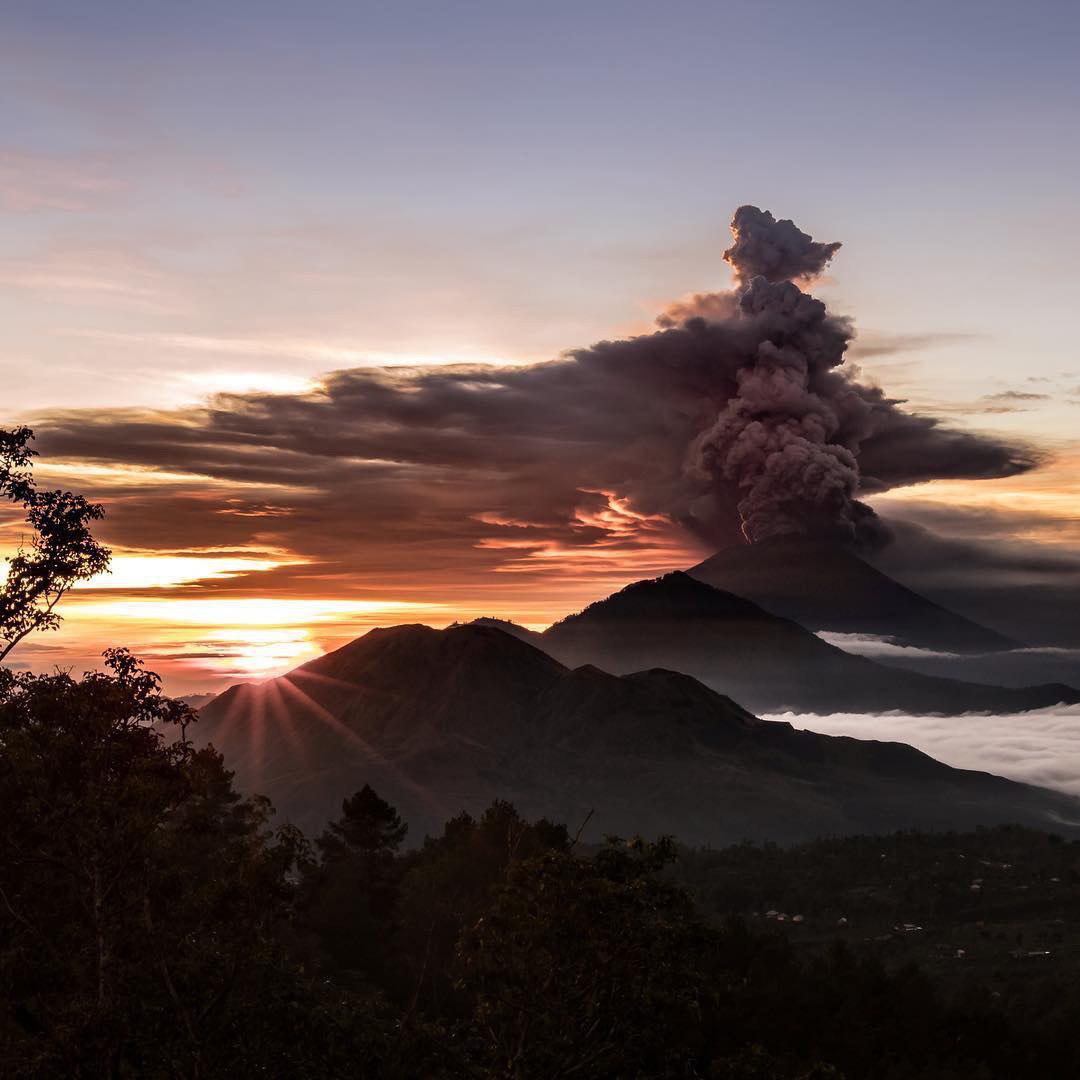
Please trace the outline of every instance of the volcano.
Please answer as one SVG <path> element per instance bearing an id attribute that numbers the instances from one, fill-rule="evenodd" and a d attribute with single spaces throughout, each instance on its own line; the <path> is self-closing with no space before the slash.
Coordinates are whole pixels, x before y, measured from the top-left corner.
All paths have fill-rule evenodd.
<path id="1" fill-rule="evenodd" d="M 752 601 L 714 587 L 679 571 L 656 579 L 637 582 L 550 627 L 536 640 L 552 655 L 567 665 L 590 663 L 617 674 L 658 666 L 685 672 L 758 711 L 875 712 L 898 709 L 913 713 L 1016 712 L 1080 701 L 1080 690 L 1054 683 L 1019 688 L 994 686 L 905 671 L 853 655 L 823 641 L 798 622 L 777 616 Z"/>
<path id="2" fill-rule="evenodd" d="M 378 630 L 266 683 L 233 686 L 201 710 L 194 737 L 221 750 L 243 789 L 267 793 L 287 820 L 315 830 L 340 811 L 341 800 L 368 782 L 403 811 L 416 841 L 461 811 L 479 813 L 496 798 L 509 799 L 528 817 L 544 816 L 576 826 L 588 819 L 587 836 L 672 833 L 687 843 L 724 844 L 746 838 L 797 839 L 829 834 L 920 828 L 969 828 L 982 823 L 1020 822 L 1071 831 L 1080 819 L 1080 801 L 992 776 L 950 768 L 905 745 L 823 736 L 757 718 L 738 704 L 685 675 L 656 669 L 619 677 L 587 665 L 572 671 L 536 648 L 494 627 L 469 625 L 440 630 L 408 625 Z"/>
<path id="3" fill-rule="evenodd" d="M 794 620 L 811 630 L 873 635 L 918 648 L 951 653 L 985 653 L 1020 648 L 1021 643 L 939 605 L 879 571 L 846 546 L 834 542 L 783 535 L 755 543 L 728 547 L 688 570 L 689 575 L 703 582 L 748 598 L 775 615 Z"/>

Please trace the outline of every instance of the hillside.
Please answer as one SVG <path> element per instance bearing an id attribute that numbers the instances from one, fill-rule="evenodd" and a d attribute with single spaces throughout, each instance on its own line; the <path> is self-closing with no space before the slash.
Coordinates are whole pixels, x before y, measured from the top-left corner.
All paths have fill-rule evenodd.
<path id="1" fill-rule="evenodd" d="M 752 837 L 791 840 L 844 832 L 956 827 L 1012 821 L 1044 826 L 1080 819 L 1076 800 L 979 773 L 954 770 L 905 745 L 826 737 L 759 720 L 736 703 L 684 675 L 653 669 L 618 678 L 588 665 L 572 671 L 530 645 L 489 626 L 461 626 L 439 631 L 419 625 L 374 630 L 357 641 L 263 684 L 234 686 L 202 710 L 196 736 L 224 752 L 242 787 L 269 795 L 286 819 L 316 829 L 339 809 L 341 799 L 368 782 L 415 822 L 414 840 L 463 809 L 477 814 L 495 798 L 510 799 L 529 817 L 546 816 L 577 826 L 593 812 L 585 835 L 674 833 L 688 843 L 719 844 Z"/>
<path id="2" fill-rule="evenodd" d="M 939 605 L 883 573 L 840 544 L 801 537 L 783 536 L 753 544 L 728 547 L 687 571 L 693 578 L 750 599 L 772 613 L 795 621 L 812 630 L 869 634 L 890 638 L 899 643 L 934 650 L 959 653 L 981 653 L 1018 648 L 1020 643 Z"/>
<path id="3" fill-rule="evenodd" d="M 917 713 L 1014 712 L 1080 700 L 1080 691 L 1061 684 L 1006 688 L 902 671 L 847 652 L 828 644 L 796 622 L 773 615 L 751 601 L 708 585 L 684 573 L 676 572 L 657 579 L 637 582 L 550 627 L 542 636 L 543 648 L 565 664 L 592 663 L 619 674 L 650 667 L 667 667 L 685 672 L 758 711 L 794 710 L 823 712 L 844 711 L 873 712 L 896 709 Z"/>

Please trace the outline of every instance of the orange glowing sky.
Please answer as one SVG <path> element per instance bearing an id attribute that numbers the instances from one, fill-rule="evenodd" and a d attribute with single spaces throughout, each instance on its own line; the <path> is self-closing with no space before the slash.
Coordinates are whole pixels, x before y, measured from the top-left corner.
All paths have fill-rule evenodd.
<path id="1" fill-rule="evenodd" d="M 28 667 L 89 669 L 105 645 L 125 643 L 162 674 L 171 692 L 217 691 L 233 681 L 273 676 L 377 626 L 413 621 L 438 626 L 486 615 L 506 618 L 539 629 L 634 580 L 690 566 L 712 550 L 659 511 L 637 509 L 627 495 L 577 479 L 549 493 L 547 480 L 589 458 L 587 411 L 581 452 L 566 444 L 549 462 L 544 446 L 504 469 L 503 456 L 520 457 L 521 445 L 456 427 L 451 413 L 430 431 L 418 420 L 417 439 L 431 439 L 435 455 L 405 453 L 365 431 L 368 449 L 354 451 L 346 411 L 341 432 L 291 418 L 298 409 L 334 417 L 345 386 L 306 378 L 301 384 L 211 394 L 198 406 L 56 411 L 27 416 L 45 435 L 35 472 L 40 485 L 71 487 L 104 504 L 107 515 L 98 532 L 114 551 L 111 572 L 76 587 L 64 602 L 62 630 L 25 641 L 16 659 Z M 1080 445 L 1052 427 L 1036 444 L 1043 461 L 1032 471 L 1002 479 L 938 480 L 899 487 L 870 499 L 885 518 L 940 522 L 947 514 L 946 531 L 1073 553 L 1080 551 Z M 950 405 L 928 401 L 921 406 L 955 426 L 986 425 L 988 414 L 1005 437 L 1020 434 L 1045 402 L 1062 408 L 1060 395 L 1020 392 Z M 408 401 L 430 367 L 386 368 L 386 384 Z M 0 523 L 0 552 L 10 553 L 22 539 L 22 523 L 9 513 Z M 464 391 L 485 386 L 484 365 L 472 365 L 455 375 Z M 387 440 L 410 438 L 409 420 L 386 434 Z M 515 475 L 527 486 L 519 499 L 505 483 Z M 618 445 L 608 474 L 619 475 Z M 532 506 L 529 492 L 554 503 Z"/>
<path id="2" fill-rule="evenodd" d="M 538 629 L 635 579 L 690 565 L 702 556 L 703 548 L 662 520 L 637 515 L 611 497 L 606 508 L 581 515 L 586 524 L 597 516 L 632 548 L 609 540 L 584 549 L 521 541 L 479 540 L 478 547 L 497 551 L 499 562 L 494 571 L 433 578 L 422 572 L 341 589 L 275 584 L 274 570 L 305 565 L 301 554 L 275 550 L 190 550 L 175 552 L 116 548 L 112 573 L 76 588 L 66 601 L 62 631 L 29 640 L 19 658 L 38 668 L 59 666 L 90 667 L 103 644 L 126 642 L 164 675 L 173 692 L 211 691 L 239 679 L 258 679 L 281 673 L 376 626 L 418 621 L 437 626 L 485 615 L 508 618 Z M 1024 515 L 1013 534 L 1044 544 L 1080 548 L 1080 486 L 1077 456 L 1071 456 L 1025 477 L 975 482 L 935 482 L 889 493 L 876 500 L 883 513 L 909 503 Z"/>
<path id="3" fill-rule="evenodd" d="M 929 38 L 921 13 L 900 4 L 866 22 L 863 8 L 849 4 L 841 43 L 826 20 L 792 19 L 785 6 L 690 4 L 679 32 L 658 5 L 428 5 L 421 19 L 394 5 L 330 5 L 324 17 L 272 3 L 253 20 L 222 4 L 171 5 L 23 5 L 6 15 L 0 51 L 0 379 L 4 427 L 27 421 L 39 431 L 38 482 L 75 489 L 107 507 L 99 534 L 114 550 L 113 572 L 67 597 L 62 630 L 26 641 L 12 658 L 35 668 L 93 666 L 103 646 L 129 644 L 184 693 L 280 672 L 377 624 L 502 616 L 538 628 L 635 579 L 692 564 L 712 551 L 664 515 L 655 480 L 679 468 L 654 432 L 618 429 L 627 400 L 559 400 L 565 425 L 532 426 L 518 385 L 485 385 L 486 372 L 530 369 L 592 342 L 646 332 L 672 299 L 731 287 L 721 253 L 734 207 L 751 200 L 844 247 L 812 291 L 859 326 L 849 358 L 892 396 L 957 428 L 1032 442 L 1048 456 L 1041 468 L 1003 480 L 934 481 L 872 497 L 881 513 L 980 538 L 1080 553 L 1080 367 L 1075 354 L 1078 140 L 1061 137 L 1075 121 L 1075 56 L 1058 17 L 1041 19 L 1015 5 L 982 19 L 942 5 Z M 459 365 L 465 372 L 435 426 L 412 388 Z M 395 399 L 385 416 L 349 411 L 358 389 L 337 376 L 362 370 L 371 400 Z M 485 386 L 507 407 L 472 430 L 467 399 Z M 18 546 L 21 523 L 0 515 L 0 554 Z M 769 77 L 747 41 L 769 41 Z M 633 470 L 644 472 L 636 502 L 627 495 Z M 595 427 L 615 432 L 598 451 Z M 602 476 L 584 465 L 602 451 Z"/>
<path id="4" fill-rule="evenodd" d="M 277 580 L 274 571 L 303 571 L 309 563 L 303 554 L 273 547 L 232 548 L 138 549 L 115 543 L 107 523 L 101 532 L 114 546 L 111 572 L 76 586 L 64 601 L 64 624 L 59 632 L 32 638 L 21 647 L 19 659 L 37 669 L 93 666 L 104 643 L 125 642 L 162 675 L 174 693 L 216 690 L 234 681 L 276 675 L 377 626 L 410 621 L 440 626 L 485 615 L 508 618 L 537 629 L 632 580 L 686 566 L 701 557 L 702 549 L 661 517 L 638 514 L 616 497 L 603 493 L 604 506 L 580 510 L 581 528 L 603 528 L 604 539 L 586 547 L 492 537 L 475 540 L 475 547 L 494 556 L 493 568 L 427 573 L 422 565 L 388 578 L 357 573 L 355 579 L 328 584 Z M 84 486 L 110 510 L 123 508 L 129 470 L 90 468 L 84 471 Z M 39 481 L 72 484 L 75 468 L 41 463 Z M 159 478 L 164 489 L 179 483 L 200 495 L 201 479 L 163 471 Z M 159 479 L 154 470 L 137 471 L 140 491 Z M 1 528 L 15 539 L 20 523 L 13 519 Z M 116 486 L 110 491 L 94 486 L 94 476 Z M 495 529 L 518 524 L 490 517 Z"/>

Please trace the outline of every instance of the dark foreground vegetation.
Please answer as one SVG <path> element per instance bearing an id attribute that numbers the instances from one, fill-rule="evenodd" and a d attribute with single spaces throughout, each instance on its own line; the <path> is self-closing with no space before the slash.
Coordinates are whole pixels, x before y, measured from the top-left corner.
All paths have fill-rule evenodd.
<path id="1" fill-rule="evenodd" d="M 1075 923 L 1079 914 L 1078 846 L 1019 829 L 969 835 L 854 839 L 792 848 L 740 846 L 717 852 L 679 852 L 671 839 L 618 841 L 584 851 L 562 824 L 523 820 L 511 804 L 497 802 L 477 818 L 427 806 L 444 828 L 418 845 L 406 845 L 407 825 L 360 777 L 338 820 L 312 841 L 290 826 L 274 828 L 267 800 L 241 797 L 220 754 L 188 740 L 192 709 L 161 696 L 157 679 L 119 648 L 106 653 L 106 670 L 80 679 L 0 669 L 0 1078 L 398 1078 L 531 1080 L 669 1077 L 738 1080 L 1073 1077 L 1080 1074 Z M 70 493 L 38 490 L 31 475 L 30 431 L 0 432 L 0 498 L 20 508 L 33 541 L 11 559 L 0 599 L 0 661 L 31 633 L 58 625 L 57 604 L 72 585 L 105 569 L 109 554 L 89 532 L 103 510 Z"/>
<path id="2" fill-rule="evenodd" d="M 481 818 L 451 817 L 441 834 L 408 847 L 405 822 L 368 787 L 345 802 L 339 820 L 311 842 L 290 827 L 272 828 L 268 803 L 238 796 L 222 758 L 187 741 L 190 710 L 159 695 L 156 680 L 121 650 L 108 654 L 108 671 L 83 678 L 0 674 L 0 1060 L 4 1077 L 695 1077 L 740 1078 L 1073 1077 L 1080 1068 L 1076 969 L 1067 962 L 1077 880 L 1077 846 L 1025 831 L 845 840 L 785 850 L 753 847 L 680 854 L 671 841 L 618 841 L 584 852 L 562 824 L 523 821 L 510 804 L 494 804 Z M 991 971 L 965 982 L 941 976 L 930 941 L 907 942 L 932 933 L 965 931 L 986 944 Z M 1048 958 L 1011 960 L 1016 941 L 1041 953 L 1035 923 L 1061 933 Z M 932 952 L 930 969 L 909 963 L 908 948 Z"/>

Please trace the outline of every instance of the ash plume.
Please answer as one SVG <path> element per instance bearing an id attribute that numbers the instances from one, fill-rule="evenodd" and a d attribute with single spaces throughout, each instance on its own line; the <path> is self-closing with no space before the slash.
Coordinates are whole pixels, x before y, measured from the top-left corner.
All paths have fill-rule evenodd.
<path id="1" fill-rule="evenodd" d="M 137 492 L 129 486 L 111 504 L 108 522 L 116 542 L 173 550 L 185 534 L 193 546 L 273 545 L 337 572 L 355 574 L 358 556 L 377 581 L 399 572 L 412 581 L 419 562 L 486 579 L 493 569 L 562 565 L 584 572 L 572 553 L 611 554 L 657 573 L 701 553 L 671 554 L 673 544 L 705 549 L 792 532 L 880 543 L 888 533 L 862 497 L 937 478 L 974 479 L 1016 475 L 1037 466 L 1040 456 L 1022 443 L 951 428 L 862 381 L 845 359 L 855 328 L 795 283 L 820 270 L 836 249 L 753 207 L 736 212 L 737 240 L 727 254 L 738 278 L 735 289 L 698 295 L 671 306 L 649 334 L 594 343 L 542 364 L 353 368 L 324 375 L 316 388 L 298 393 L 218 395 L 202 405 L 176 410 L 73 410 L 36 417 L 41 450 L 57 457 L 148 468 L 213 479 L 181 500 L 173 487 Z M 269 485 L 273 496 L 251 493 Z"/>
<path id="2" fill-rule="evenodd" d="M 798 229 L 790 219 L 777 220 L 771 213 L 750 205 L 742 205 L 736 211 L 730 224 L 735 243 L 723 253 L 724 259 L 733 267 L 740 283 L 747 284 L 760 275 L 770 282 L 808 280 L 820 275 L 841 244 L 816 242 L 807 234 Z"/>
<path id="3" fill-rule="evenodd" d="M 735 242 L 724 254 L 739 281 L 727 319 L 747 332 L 751 345 L 735 375 L 735 389 L 712 424 L 694 440 L 688 466 L 721 486 L 736 489 L 742 534 L 749 543 L 787 534 L 829 535 L 846 540 L 880 544 L 888 535 L 872 510 L 855 498 L 860 489 L 859 444 L 876 430 L 875 407 L 857 385 L 837 373 L 854 332 L 849 321 L 830 315 L 823 303 L 802 291 L 792 279 L 810 277 L 820 272 L 840 245 L 818 243 L 791 223 L 752 206 L 741 206 L 731 221 Z M 717 301 L 699 297 L 699 311 L 721 311 Z"/>

